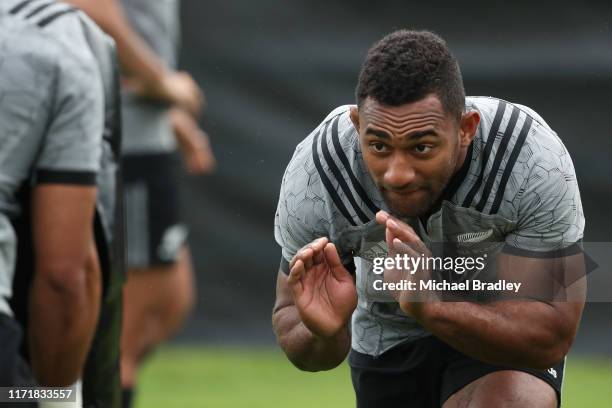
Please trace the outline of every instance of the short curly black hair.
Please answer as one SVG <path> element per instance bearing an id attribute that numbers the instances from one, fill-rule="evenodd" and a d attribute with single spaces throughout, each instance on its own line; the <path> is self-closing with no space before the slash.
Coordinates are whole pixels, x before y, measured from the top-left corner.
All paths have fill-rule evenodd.
<path id="1" fill-rule="evenodd" d="M 397 106 L 418 101 L 432 93 L 438 96 L 444 109 L 459 119 L 465 107 L 465 93 L 461 74 L 457 60 L 449 50 L 445 41 L 437 35 L 429 31 L 398 30 L 387 35 L 371 47 L 363 64 L 356 89 L 357 106 L 361 106 L 364 100 L 369 97 L 382 104 L 390 106 Z"/>

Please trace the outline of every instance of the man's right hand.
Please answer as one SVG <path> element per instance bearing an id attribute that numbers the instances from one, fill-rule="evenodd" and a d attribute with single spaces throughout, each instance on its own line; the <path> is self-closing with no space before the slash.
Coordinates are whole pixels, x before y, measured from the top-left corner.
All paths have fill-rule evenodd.
<path id="1" fill-rule="evenodd" d="M 288 282 L 291 291 L 302 322 L 314 335 L 324 338 L 332 338 L 346 328 L 357 303 L 357 294 L 353 277 L 343 265 L 340 259 L 334 244 L 328 242 L 328 238 L 320 238 L 307 245 L 298 252 L 291 261 Z"/>
<path id="2" fill-rule="evenodd" d="M 174 108 L 170 110 L 170 118 L 178 144 L 183 156 L 188 172 L 195 175 L 212 173 L 216 165 L 216 161 L 210 145 L 209 136 L 199 126 L 196 120 L 188 113 L 181 109 Z"/>
<path id="3" fill-rule="evenodd" d="M 195 117 L 199 116 L 205 105 L 205 97 L 202 90 L 195 81 L 190 74 L 180 71 L 167 71 L 159 80 L 153 83 L 145 83 L 134 77 L 128 77 L 124 78 L 124 85 L 138 96 L 148 99 L 163 101 L 185 110 Z"/>
<path id="4" fill-rule="evenodd" d="M 205 97 L 203 92 L 191 75 L 186 72 L 178 71 L 172 71 L 167 74 L 163 82 L 163 91 L 168 95 L 168 99 L 178 106 L 189 112 L 196 118 L 205 107 Z"/>

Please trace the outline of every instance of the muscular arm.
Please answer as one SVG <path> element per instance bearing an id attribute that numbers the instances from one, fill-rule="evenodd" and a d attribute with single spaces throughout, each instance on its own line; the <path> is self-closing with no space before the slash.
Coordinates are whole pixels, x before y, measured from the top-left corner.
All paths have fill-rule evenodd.
<path id="1" fill-rule="evenodd" d="M 164 76 L 166 68 L 139 36 L 133 30 L 124 15 L 120 5 L 117 0 L 63 0 L 82 10 L 116 41 L 122 67 L 128 75 L 138 77 L 146 84 L 156 84 L 161 82 Z"/>
<path id="2" fill-rule="evenodd" d="M 54 184 L 41 184 L 34 189 L 32 213 L 36 271 L 30 294 L 29 317 L 30 350 L 33 370 L 39 383 L 46 386 L 66 386 L 75 382 L 81 373 L 95 331 L 100 305 L 100 271 L 92 234 L 93 216 L 96 193 L 95 187 Z"/>
<path id="3" fill-rule="evenodd" d="M 489 363 L 540 369 L 549 368 L 561 360 L 568 352 L 575 337 L 584 305 L 585 285 L 582 279 L 565 289 L 561 301 L 557 301 L 545 294 L 543 285 L 547 285 L 546 290 L 554 283 L 549 274 L 542 273 L 553 265 L 559 266 L 559 260 L 539 260 L 503 254 L 499 258 L 500 279 L 512 277 L 513 281 L 535 288 L 531 294 L 540 298 L 547 297 L 548 299 L 526 301 L 514 300 L 498 301 L 486 304 L 466 302 L 432 302 L 417 304 L 420 306 L 401 304 L 402 309 L 408 310 L 432 333 L 458 350 L 475 358 Z M 565 258 L 561 261 L 572 271 L 579 269 L 584 262 L 581 254 Z M 539 275 L 542 279 L 533 278 Z"/>
<path id="4" fill-rule="evenodd" d="M 493 364 L 542 369 L 551 367 L 566 355 L 575 337 L 584 305 L 586 290 L 584 264 L 582 253 L 558 258 L 534 258 L 501 253 L 496 260 L 497 279 L 523 283 L 520 291 L 510 300 L 506 298 L 488 303 L 462 302 L 447 302 L 436 300 L 436 295 L 402 291 L 398 299 L 401 310 L 415 318 L 432 333 L 458 350 L 476 359 Z M 414 256 L 420 253 L 430 253 L 418 236 L 411 227 L 381 211 L 377 215 L 377 221 L 386 226 L 386 239 L 389 248 Z M 421 275 L 420 279 L 429 279 L 429 271 L 419 270 L 415 276 Z"/>
<path id="5" fill-rule="evenodd" d="M 181 106 L 192 114 L 197 115 L 202 107 L 204 95 L 188 73 L 170 71 L 144 41 L 132 28 L 125 16 L 118 0 L 63 0 L 83 10 L 92 19 L 109 35 L 115 40 L 120 62 L 127 79 L 127 84 L 138 94 L 147 98 L 156 99 Z"/>
<path id="6" fill-rule="evenodd" d="M 303 323 L 296 307 L 287 281 L 287 276 L 280 270 L 277 277 L 276 294 L 276 300 L 272 316 L 273 328 L 279 344 L 291 362 L 298 368 L 305 371 L 320 371 L 332 369 L 340 364 L 346 357 L 350 349 L 350 336 L 348 325 L 334 337 L 325 339 L 314 335 Z"/>

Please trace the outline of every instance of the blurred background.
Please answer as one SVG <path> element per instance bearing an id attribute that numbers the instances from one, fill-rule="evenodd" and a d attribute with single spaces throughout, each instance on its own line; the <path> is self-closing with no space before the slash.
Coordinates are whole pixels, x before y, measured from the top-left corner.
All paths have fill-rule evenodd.
<path id="1" fill-rule="evenodd" d="M 216 347 L 261 347 L 262 353 L 275 353 L 270 317 L 280 253 L 273 236 L 273 220 L 282 175 L 295 147 L 335 106 L 354 102 L 353 91 L 362 60 L 372 43 L 396 28 L 427 28 L 444 36 L 461 63 L 468 95 L 489 95 L 531 106 L 557 131 L 571 153 L 577 171 L 587 223 L 585 241 L 610 241 L 610 218 L 606 212 L 612 202 L 612 137 L 610 129 L 612 84 L 612 2 L 529 2 L 485 1 L 453 2 L 278 0 L 182 0 L 183 32 L 181 67 L 190 72 L 206 91 L 209 107 L 201 122 L 210 135 L 218 163 L 217 173 L 209 177 L 185 178 L 186 213 L 192 228 L 190 238 L 198 280 L 199 298 L 196 312 L 174 344 L 184 348 L 169 350 L 188 360 L 194 343 L 207 345 L 202 364 L 214 360 Z M 606 303 L 588 304 L 573 354 L 588 360 L 612 360 L 612 307 Z M 339 378 L 352 399 L 348 370 L 344 368 Z"/>

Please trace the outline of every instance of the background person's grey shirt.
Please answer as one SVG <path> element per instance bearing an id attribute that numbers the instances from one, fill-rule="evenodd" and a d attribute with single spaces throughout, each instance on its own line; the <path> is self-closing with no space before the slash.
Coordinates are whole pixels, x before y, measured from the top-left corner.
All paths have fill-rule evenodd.
<path id="1" fill-rule="evenodd" d="M 171 152 L 177 148 L 173 130 L 168 115 L 168 107 L 164 104 L 147 101 L 136 97 L 128 92 L 123 92 L 122 110 L 123 130 L 123 139 L 122 150 L 125 155 Z M 177 50 L 180 36 L 179 5 L 179 0 L 121 0 L 125 15 L 136 32 L 143 38 L 145 42 L 170 69 L 175 69 L 177 64 Z"/>
<path id="2" fill-rule="evenodd" d="M 12 315 L 7 299 L 11 298 L 17 241 L 9 219 L 20 211 L 16 196 L 17 191 L 36 183 L 51 183 L 95 185 L 100 164 L 104 118 L 104 94 L 98 66 L 91 53 L 84 34 L 81 13 L 62 3 L 53 3 L 41 10 L 42 2 L 11 0 L 0 2 L 0 313 Z"/>

